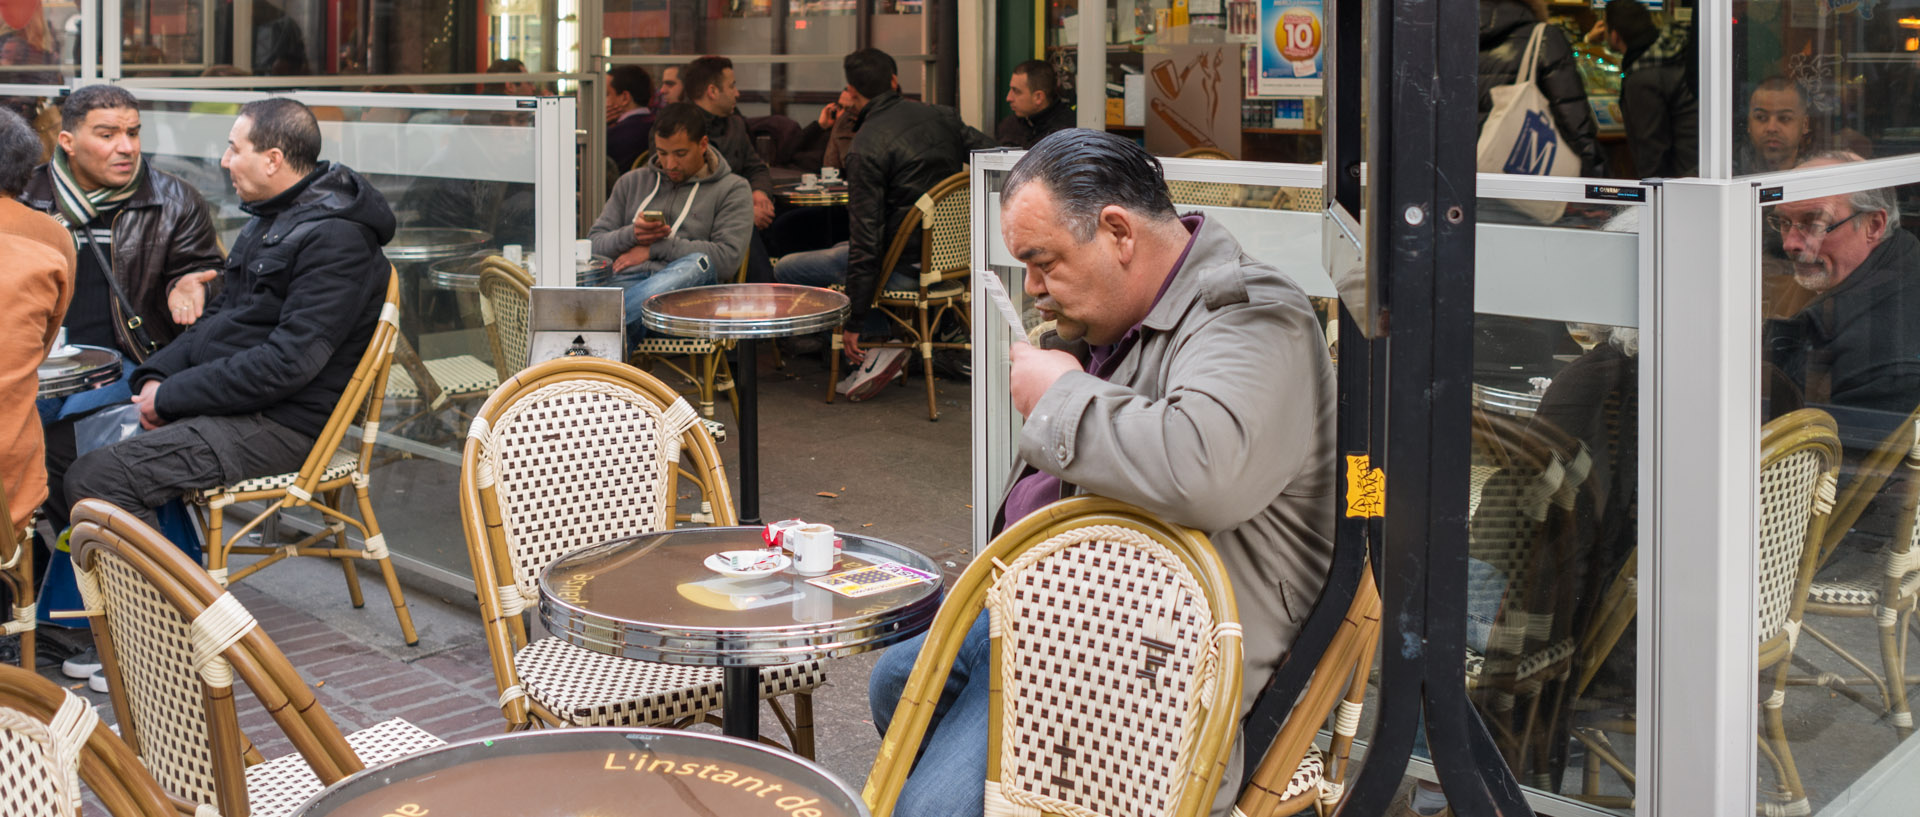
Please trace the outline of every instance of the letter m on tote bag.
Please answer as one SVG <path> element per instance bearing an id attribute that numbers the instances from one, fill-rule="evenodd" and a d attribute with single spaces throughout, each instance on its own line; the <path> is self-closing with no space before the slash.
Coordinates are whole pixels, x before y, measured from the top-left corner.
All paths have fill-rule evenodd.
<path id="1" fill-rule="evenodd" d="M 1573 176 L 1578 174 L 1581 163 L 1554 126 L 1548 101 L 1535 84 L 1540 43 L 1546 27 L 1542 24 L 1535 27 L 1521 61 L 1516 82 L 1491 88 L 1492 107 L 1482 127 L 1477 144 L 1477 169 L 1482 172 L 1550 176 Z M 1547 201 L 1503 200 L 1506 205 L 1542 223 L 1556 221 L 1564 211 L 1564 203 Z"/>

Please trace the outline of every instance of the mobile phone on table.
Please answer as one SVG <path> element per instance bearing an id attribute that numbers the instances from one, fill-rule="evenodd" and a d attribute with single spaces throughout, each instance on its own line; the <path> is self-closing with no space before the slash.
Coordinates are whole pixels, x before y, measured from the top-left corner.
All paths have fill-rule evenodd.
<path id="1" fill-rule="evenodd" d="M 642 212 L 641 216 L 642 220 L 657 223 L 664 223 L 664 216 L 662 211 L 654 210 L 648 210 Z"/>

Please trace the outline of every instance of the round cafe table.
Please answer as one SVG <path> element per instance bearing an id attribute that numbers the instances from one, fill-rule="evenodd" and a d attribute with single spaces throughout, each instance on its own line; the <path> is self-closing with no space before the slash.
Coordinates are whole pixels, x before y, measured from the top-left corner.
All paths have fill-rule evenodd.
<path id="1" fill-rule="evenodd" d="M 811 187 L 804 186 L 797 182 L 774 186 L 774 195 L 795 207 L 837 206 L 846 206 L 850 200 L 848 184 L 843 180 L 830 183 L 823 182 Z"/>
<path id="2" fill-rule="evenodd" d="M 744 524 L 759 524 L 757 405 L 757 340 L 827 331 L 843 324 L 851 310 L 847 296 L 827 289 L 783 284 L 722 284 L 665 292 L 649 298 L 642 307 L 642 323 L 648 330 L 674 336 L 737 340 L 739 366 L 733 371 L 740 397 L 740 472 L 739 520 Z"/>
<path id="3" fill-rule="evenodd" d="M 122 355 L 116 350 L 94 346 L 74 345 L 69 348 L 77 351 L 70 355 L 48 358 L 37 367 L 38 381 L 37 398 L 57 398 L 70 396 L 101 387 L 118 381 L 122 374 Z"/>
<path id="4" fill-rule="evenodd" d="M 582 728 L 512 733 L 468 740 L 405 756 L 345 777 L 295 809 L 295 817 L 437 817 L 441 815 L 655 815 L 659 817 L 865 817 L 870 813 L 852 788 L 817 764 L 778 749 L 732 738 L 679 730 Z"/>
<path id="5" fill-rule="evenodd" d="M 681 528 L 616 540 L 576 551 L 553 562 L 539 579 L 541 617 L 548 630 L 565 641 L 600 653 L 669 664 L 724 667 L 723 708 L 725 734 L 752 740 L 758 737 L 759 668 L 850 655 L 884 647 L 921 633 L 930 625 L 942 598 L 943 577 L 933 560 L 907 547 L 843 531 L 837 533 L 843 544 L 827 577 L 857 571 L 857 578 L 877 578 L 882 572 L 860 570 L 892 563 L 919 575 L 921 579 L 854 598 L 819 586 L 789 568 L 751 578 L 728 578 L 706 567 L 703 561 L 720 551 L 764 549 L 761 527 Z"/>

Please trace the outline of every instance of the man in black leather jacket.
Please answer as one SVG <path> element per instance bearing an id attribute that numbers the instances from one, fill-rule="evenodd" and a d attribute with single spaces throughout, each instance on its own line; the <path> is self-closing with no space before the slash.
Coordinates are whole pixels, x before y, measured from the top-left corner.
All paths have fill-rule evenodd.
<path id="1" fill-rule="evenodd" d="M 1060 97 L 1056 72 L 1048 62 L 1036 59 L 1023 62 L 1015 66 L 1009 82 L 1009 90 L 1005 98 L 1013 112 L 996 127 L 996 138 L 1002 146 L 1029 150 L 1041 139 L 1055 132 L 1076 127 L 1076 114 L 1073 106 Z"/>
<path id="2" fill-rule="evenodd" d="M 87 454 L 74 463 L 65 485 L 69 506 L 83 498 L 103 498 L 153 523 L 153 508 L 186 492 L 299 469 L 369 345 L 382 309 L 391 267 L 380 248 L 392 238 L 397 222 L 385 199 L 363 178 L 343 165 L 318 161 L 321 131 L 307 107 L 286 98 L 269 98 L 245 104 L 233 128 L 223 161 L 251 219 L 241 233 L 226 264 L 222 290 L 195 325 L 135 371 L 130 379 L 145 433 Z"/>
<path id="3" fill-rule="evenodd" d="M 893 58 L 872 47 L 850 54 L 842 61 L 848 86 L 860 110 L 855 133 L 843 170 L 849 189 L 849 242 L 835 248 L 785 257 L 775 271 L 776 280 L 825 286 L 837 277 L 844 280 L 852 311 L 845 333 L 846 355 L 857 362 L 866 357 L 857 340 L 882 278 L 904 274 L 906 261 L 920 257 L 917 240 L 901 254 L 901 268 L 881 270 L 884 255 L 908 210 L 929 188 L 964 168 L 970 151 L 997 147 L 990 137 L 963 122 L 953 109 L 905 99 L 893 87 Z"/>
<path id="4" fill-rule="evenodd" d="M 56 158 L 35 170 L 21 196 L 22 203 L 51 216 L 73 235 L 78 260 L 74 299 L 63 323 L 71 343 L 118 349 L 130 367 L 152 354 L 145 341 L 164 346 L 197 319 L 205 302 L 207 288 L 223 263 L 206 202 L 196 190 L 176 177 L 148 166 L 141 156 L 140 117 L 135 98 L 121 87 L 101 84 L 78 88 L 61 104 L 62 126 Z M 105 406 L 123 403 L 132 396 L 124 382 L 42 405 L 50 499 L 47 510 L 57 529 L 65 527 L 68 507 L 61 507 L 63 476 L 75 458 L 75 423 Z M 144 338 L 128 328 L 129 317 L 138 318 Z M 133 311 L 130 317 L 114 292 L 115 285 Z M 97 256 L 87 243 L 96 241 L 101 251 Z"/>
<path id="5" fill-rule="evenodd" d="M 1550 104 L 1556 128 L 1572 150 L 1581 158 L 1581 175 L 1590 177 L 1605 176 L 1606 162 L 1598 141 L 1595 122 L 1570 44 L 1558 27 L 1549 24 L 1542 39 L 1535 82 Z M 1520 74 L 1520 63 L 1535 25 L 1544 22 L 1543 7 L 1539 10 L 1525 0 L 1479 0 L 1479 122 L 1483 127 L 1492 107 L 1491 88 L 1513 83 Z"/>

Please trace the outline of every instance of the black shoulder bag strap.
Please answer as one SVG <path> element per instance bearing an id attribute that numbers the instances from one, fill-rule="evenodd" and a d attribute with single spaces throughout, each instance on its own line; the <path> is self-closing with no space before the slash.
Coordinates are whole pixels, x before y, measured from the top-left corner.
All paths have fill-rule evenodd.
<path id="1" fill-rule="evenodd" d="M 94 238 L 91 227 L 82 225 L 78 230 L 102 271 L 121 313 L 121 321 L 136 348 L 128 350 L 136 363 L 144 362 L 146 358 L 158 349 L 158 345 L 144 328 L 142 318 L 126 296 L 118 281 L 111 263 Z"/>

